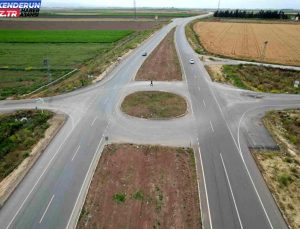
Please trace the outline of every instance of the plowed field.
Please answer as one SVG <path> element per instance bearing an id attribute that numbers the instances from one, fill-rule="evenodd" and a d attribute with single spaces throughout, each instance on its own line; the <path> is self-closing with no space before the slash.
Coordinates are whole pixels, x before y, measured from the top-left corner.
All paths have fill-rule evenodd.
<path id="1" fill-rule="evenodd" d="M 194 29 L 199 36 L 202 44 L 207 51 L 216 54 L 231 57 L 243 59 L 290 65 L 295 65 L 300 66 L 300 24 L 277 24 L 239 23 L 217 22 L 199 22 L 194 25 Z M 265 41 L 268 41 L 264 54 L 264 46 Z"/>

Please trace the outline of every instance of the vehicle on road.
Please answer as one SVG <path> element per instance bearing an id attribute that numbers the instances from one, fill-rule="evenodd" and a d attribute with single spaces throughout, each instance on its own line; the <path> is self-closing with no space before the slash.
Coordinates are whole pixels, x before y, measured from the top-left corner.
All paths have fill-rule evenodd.
<path id="1" fill-rule="evenodd" d="M 194 64 L 195 63 L 194 59 L 191 59 L 189 60 L 190 64 Z"/>
<path id="2" fill-rule="evenodd" d="M 141 55 L 143 56 L 147 56 L 147 52 L 145 52 Z"/>

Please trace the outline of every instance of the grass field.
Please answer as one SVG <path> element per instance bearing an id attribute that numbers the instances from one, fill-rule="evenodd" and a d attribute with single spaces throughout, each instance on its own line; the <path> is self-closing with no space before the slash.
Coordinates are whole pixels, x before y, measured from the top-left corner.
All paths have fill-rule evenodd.
<path id="1" fill-rule="evenodd" d="M 49 126 L 47 122 L 54 114 L 46 111 L 43 112 L 39 111 L 21 111 L 11 114 L 4 114 L 0 115 L 0 182 L 19 165 L 25 158 L 29 156 L 31 149 L 43 136 L 45 131 Z M 22 118 L 27 118 L 27 120 L 22 120 Z"/>
<path id="2" fill-rule="evenodd" d="M 77 228 L 87 229 L 100 228 L 176 228 L 202 229 L 201 216 L 199 208 L 199 198 L 197 186 L 197 179 L 194 154 L 193 150 L 189 148 L 177 148 L 157 146 L 122 144 L 114 144 L 105 146 L 100 160 L 94 174 L 80 217 Z"/>
<path id="3" fill-rule="evenodd" d="M 241 59 L 283 64 L 300 66 L 300 25 L 298 24 L 253 23 L 217 22 L 198 22 L 194 24 L 194 31 L 198 34 L 202 46 L 210 53 L 217 54 L 217 55 Z M 264 52 L 264 46 L 265 41 L 268 41 Z"/>
<path id="4" fill-rule="evenodd" d="M 300 151 L 300 110 L 285 110 L 283 111 L 274 111 L 267 113 L 263 120 L 265 125 L 272 135 L 280 147 L 280 151 L 271 151 L 257 150 L 253 152 L 255 158 L 267 184 L 291 228 L 300 228 Z"/>
<path id="5" fill-rule="evenodd" d="M 166 92 L 148 91 L 143 92 L 138 92 L 128 95 L 124 100 L 121 106 L 122 111 L 132 116 L 149 119 L 153 119 L 172 118 L 177 117 L 183 115 L 187 112 L 187 104 L 184 98 L 178 95 L 171 93 Z"/>
<path id="6" fill-rule="evenodd" d="M 133 31 L 127 30 L 0 30 L 0 43 L 110 43 L 115 42 L 133 33 Z"/>
<path id="7" fill-rule="evenodd" d="M 300 71 L 287 70 L 276 68 L 267 67 L 254 65 L 225 65 L 216 68 L 215 66 L 207 66 L 208 71 L 213 80 L 217 82 L 226 82 L 240 88 L 245 89 L 251 90 L 259 92 L 278 93 L 289 93 L 300 94 L 300 88 L 295 88 L 293 83 L 297 80 L 300 81 Z"/>
<path id="8" fill-rule="evenodd" d="M 4 99 L 12 96 L 15 98 L 25 93 L 26 94 L 48 83 L 48 79 L 45 73 L 45 67 L 43 64 L 44 59 L 48 59 L 53 80 L 65 74 L 67 70 L 78 68 L 79 71 L 69 76 L 70 80 L 67 79 L 52 86 L 37 95 L 44 96 L 55 95 L 63 92 L 67 92 L 86 85 L 92 82 L 93 78 L 88 78 L 88 75 L 99 76 L 112 62 L 117 61 L 118 57 L 121 56 L 149 36 L 156 28 L 153 29 L 140 31 L 122 30 L 88 30 L 76 31 L 72 30 L 60 31 L 51 30 L 47 31 L 37 30 L 33 31 L 23 30 L 6 30 L 0 33 L 0 99 Z"/>

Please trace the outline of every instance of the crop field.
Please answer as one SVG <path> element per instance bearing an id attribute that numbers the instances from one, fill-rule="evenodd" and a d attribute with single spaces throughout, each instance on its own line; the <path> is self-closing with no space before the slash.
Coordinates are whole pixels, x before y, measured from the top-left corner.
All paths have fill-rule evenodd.
<path id="1" fill-rule="evenodd" d="M 142 21 L 140 20 L 136 21 L 132 21 L 132 19 L 128 19 L 127 21 L 119 19 L 111 20 L 113 19 L 108 19 L 86 18 L 35 18 L 33 22 L 31 18 L 26 18 L 21 20 L 6 20 L 0 21 L 0 29 L 9 29 L 22 30 L 20 29 L 29 30 L 136 30 L 134 31 L 141 30 L 151 29 L 157 26 L 160 26 L 161 22 L 151 21 Z"/>
<path id="2" fill-rule="evenodd" d="M 207 51 L 218 55 L 242 59 L 260 61 L 272 63 L 291 65 L 300 66 L 300 24 L 283 24 L 245 23 L 217 22 L 197 22 L 194 26 L 194 31 L 199 35 L 200 41 L 203 46 Z M 264 44 L 267 40 L 267 45 Z"/>
<path id="3" fill-rule="evenodd" d="M 68 31 L 60 30 L 0 30 L 0 43 L 110 43 L 115 42 L 134 32 L 129 30 L 66 30 Z"/>
<path id="4" fill-rule="evenodd" d="M 79 69 L 90 61 L 97 57 L 101 57 L 105 54 L 114 49 L 115 46 L 132 35 L 134 31 L 130 30 L 41 30 L 1 30 L 0 35 L 0 99 L 4 99 L 10 97 L 17 97 L 21 95 L 26 94 L 48 83 L 49 82 L 46 67 L 43 60 L 47 59 L 50 67 L 50 71 L 52 75 L 51 80 L 55 80 L 75 68 Z M 69 89 L 83 85 L 86 80 L 87 74 L 84 74 L 85 78 L 81 78 L 76 81 L 78 86 L 68 85 Z"/>

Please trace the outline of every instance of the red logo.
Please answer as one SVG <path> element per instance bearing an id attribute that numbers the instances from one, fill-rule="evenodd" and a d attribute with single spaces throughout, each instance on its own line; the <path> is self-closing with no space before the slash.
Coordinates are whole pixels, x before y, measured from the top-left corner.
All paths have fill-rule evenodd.
<path id="1" fill-rule="evenodd" d="M 21 13 L 20 9 L 18 8 L 6 8 L 4 9 L 0 9 L 0 17 L 19 17 Z"/>

